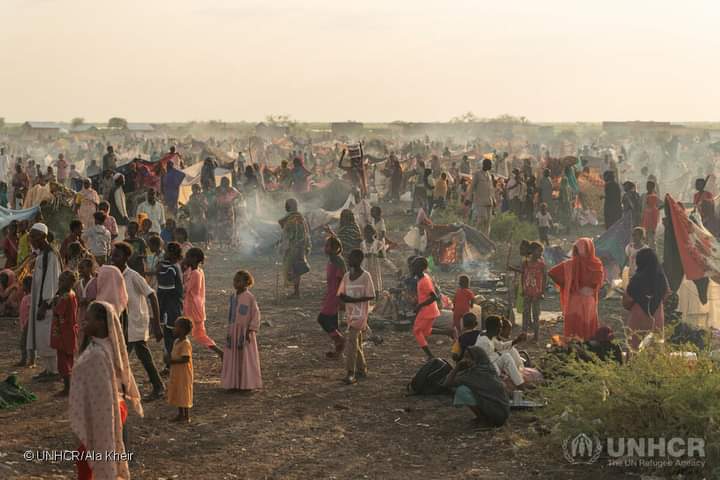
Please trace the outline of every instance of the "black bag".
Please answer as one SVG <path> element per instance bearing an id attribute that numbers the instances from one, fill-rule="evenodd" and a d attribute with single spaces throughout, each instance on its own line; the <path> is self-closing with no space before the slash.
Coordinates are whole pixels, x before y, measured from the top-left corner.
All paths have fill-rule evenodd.
<path id="1" fill-rule="evenodd" d="M 433 395 L 447 393 L 451 390 L 443 385 L 447 375 L 453 370 L 448 362 L 439 358 L 433 358 L 423 365 L 408 385 L 408 393 L 415 395 Z"/>
<path id="2" fill-rule="evenodd" d="M 305 257 L 303 257 L 292 264 L 293 273 L 298 276 L 302 276 L 310 271 L 310 267 Z"/>

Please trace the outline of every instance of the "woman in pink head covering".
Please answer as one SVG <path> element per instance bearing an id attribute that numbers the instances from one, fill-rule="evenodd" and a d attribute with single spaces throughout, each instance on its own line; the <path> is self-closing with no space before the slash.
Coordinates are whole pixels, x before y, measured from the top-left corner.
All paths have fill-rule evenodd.
<path id="1" fill-rule="evenodd" d="M 574 245 L 572 258 L 557 265 L 549 271 L 550 278 L 560 287 L 561 304 L 564 320 L 564 337 L 573 337 L 588 340 L 594 335 L 598 327 L 598 307 L 599 293 L 603 280 L 604 272 L 602 262 L 595 254 L 595 246 L 590 238 L 579 238 Z"/>
<path id="2" fill-rule="evenodd" d="M 139 391 L 130 366 L 121 324 L 113 306 L 105 302 L 93 302 L 88 308 L 85 332 L 89 342 L 80 355 L 74 367 L 69 397 L 69 416 L 71 428 L 80 442 L 79 452 L 113 452 L 117 454 L 126 453 L 123 438 L 123 428 L 130 408 L 142 417 L 143 413 Z M 77 460 L 78 478 L 82 480 L 101 479 L 130 479 L 128 463 L 124 458 L 109 459 L 103 454 L 99 457 Z"/>
<path id="3" fill-rule="evenodd" d="M 110 265 L 104 265 L 98 269 L 96 282 L 97 288 L 97 292 L 95 300 L 106 302 L 113 306 L 118 316 L 121 316 L 127 307 L 128 301 L 128 295 L 124 278 L 122 273 L 117 267 Z"/>

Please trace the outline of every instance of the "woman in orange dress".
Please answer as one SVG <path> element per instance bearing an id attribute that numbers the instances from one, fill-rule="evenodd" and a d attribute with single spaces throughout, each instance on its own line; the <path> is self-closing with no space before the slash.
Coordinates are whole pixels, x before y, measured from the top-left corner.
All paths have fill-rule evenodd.
<path id="1" fill-rule="evenodd" d="M 560 287 L 561 299 L 561 304 L 564 320 L 564 337 L 569 338 L 579 338 L 583 340 L 589 340 L 594 334 L 598 327 L 598 308 L 599 292 L 603 281 L 604 271 L 601 260 L 595 255 L 595 248 L 591 238 L 579 238 L 574 245 L 572 258 L 557 265 L 549 271 L 550 278 Z"/>

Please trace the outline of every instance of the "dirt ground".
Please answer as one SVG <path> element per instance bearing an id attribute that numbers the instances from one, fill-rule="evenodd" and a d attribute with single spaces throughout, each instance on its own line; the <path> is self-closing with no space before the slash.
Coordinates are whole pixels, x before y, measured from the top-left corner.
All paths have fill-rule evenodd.
<path id="1" fill-rule="evenodd" d="M 532 428 L 542 409 L 531 413 L 514 413 L 505 428 L 484 431 L 474 424 L 469 410 L 453 408 L 451 397 L 408 397 L 405 387 L 424 360 L 410 331 L 381 330 L 385 343 L 365 347 L 371 376 L 354 386 L 342 385 L 343 362 L 328 361 L 324 355 L 331 343 L 315 321 L 324 289 L 324 257 L 312 256 L 312 272 L 303 278 L 303 299 L 275 301 L 274 258 L 239 258 L 226 251 L 210 250 L 206 267 L 208 316 L 207 331 L 217 342 L 223 342 L 232 274 L 240 268 L 249 269 L 256 277 L 255 291 L 264 322 L 258 335 L 265 389 L 253 394 L 226 393 L 219 387 L 220 361 L 210 352 L 194 343 L 195 400 L 191 425 L 179 426 L 168 421 L 177 412 L 162 400 L 145 404 L 145 419 L 130 415 L 128 451 L 134 452 L 131 477 L 142 479 L 198 478 L 229 479 L 341 478 L 392 479 L 414 476 L 428 479 L 461 478 L 625 478 L 622 472 L 595 467 L 573 467 L 563 459 L 561 445 L 549 449 Z M 60 385 L 32 382 L 33 370 L 12 367 L 18 359 L 18 327 L 12 320 L 0 322 L 0 377 L 16 371 L 22 382 L 39 396 L 35 403 L 0 413 L 0 478 L 75 478 L 72 463 L 25 462 L 22 455 L 27 450 L 72 450 L 78 446 L 66 420 L 66 400 L 52 397 Z M 447 337 L 433 336 L 430 344 L 437 355 L 448 357 L 451 343 Z M 143 392 L 151 388 L 138 359 L 132 354 L 133 370 Z M 157 363 L 162 360 L 162 344 L 150 342 Z M 456 273 L 438 274 L 444 284 L 453 284 Z M 543 328 L 545 338 L 562 326 L 554 325 Z M 557 310 L 557 298 L 548 300 L 546 309 Z M 397 265 L 403 263 L 404 252 L 392 256 Z"/>

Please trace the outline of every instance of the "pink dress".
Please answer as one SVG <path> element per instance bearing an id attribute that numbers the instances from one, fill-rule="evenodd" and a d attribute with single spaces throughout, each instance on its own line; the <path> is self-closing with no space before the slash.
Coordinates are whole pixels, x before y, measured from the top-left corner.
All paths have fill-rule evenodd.
<path id="1" fill-rule="evenodd" d="M 247 290 L 241 294 L 231 297 L 229 313 L 227 341 L 225 345 L 221 378 L 221 387 L 227 389 L 233 389 L 250 390 L 262 388 L 262 382 L 259 353 L 256 336 L 260 323 L 260 312 L 254 295 Z"/>
<path id="2" fill-rule="evenodd" d="M 202 345 L 208 348 L 217 345 L 208 335 L 205 328 L 206 313 L 205 306 L 205 278 L 202 270 L 188 268 L 184 274 L 184 287 L 183 314 L 192 320 L 193 325 L 192 338 Z"/>

